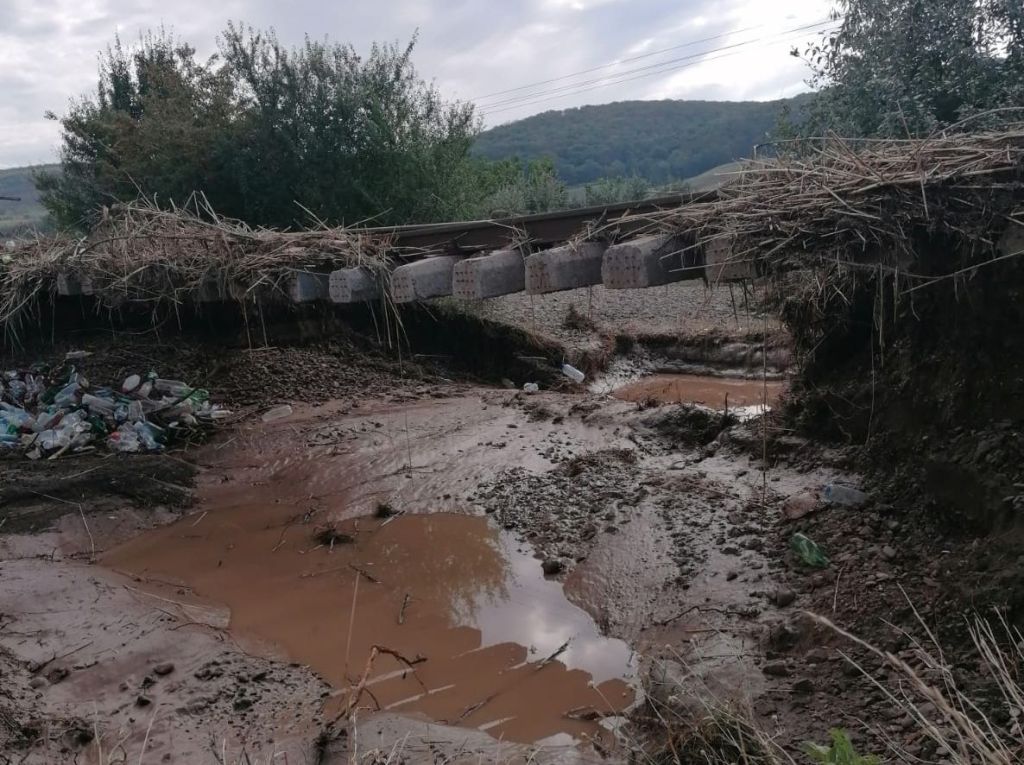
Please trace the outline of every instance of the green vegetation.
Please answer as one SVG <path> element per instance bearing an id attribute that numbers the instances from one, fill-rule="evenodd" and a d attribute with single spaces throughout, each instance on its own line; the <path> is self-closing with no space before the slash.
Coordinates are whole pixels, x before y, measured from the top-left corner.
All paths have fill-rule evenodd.
<path id="1" fill-rule="evenodd" d="M 778 121 L 785 105 L 795 112 L 802 112 L 810 97 L 802 96 L 788 101 L 756 102 L 660 101 L 633 101 L 547 112 L 489 130 L 478 136 L 472 153 L 491 161 L 515 156 L 525 159 L 552 158 L 559 177 L 571 186 L 593 183 L 601 179 L 638 177 L 656 185 L 689 178 L 722 164 L 750 156 L 753 146 L 768 139 Z"/>
<path id="2" fill-rule="evenodd" d="M 831 745 L 825 746 L 811 743 L 806 746 L 806 752 L 813 762 L 823 765 L 879 765 L 880 761 L 879 757 L 858 755 L 848 734 L 842 729 L 833 729 L 829 732 L 831 739 Z"/>
<path id="3" fill-rule="evenodd" d="M 14 198 L 19 201 L 0 199 L 0 237 L 8 237 L 47 229 L 49 225 L 46 211 L 39 202 L 39 195 L 33 180 L 34 168 L 13 168 L 0 170 L 0 197 Z M 50 165 L 37 168 L 42 171 L 53 171 L 56 166 Z"/>
<path id="4" fill-rule="evenodd" d="M 143 193 L 159 204 L 185 204 L 194 190 L 203 193 L 217 212 L 255 224 L 285 227 L 319 221 L 338 223 L 365 220 L 387 223 L 452 219 L 464 214 L 494 175 L 468 154 L 478 128 L 472 105 L 445 101 L 433 87 L 419 78 L 411 62 L 412 46 L 376 45 L 362 58 L 350 46 L 307 39 L 303 46 L 288 50 L 272 34 L 233 24 L 220 37 L 220 56 L 200 63 L 193 48 L 161 32 L 144 37 L 131 51 L 118 41 L 102 56 L 97 96 L 78 101 L 62 119 L 61 173 L 41 178 L 42 201 L 61 225 L 74 226 L 93 222 L 102 206 Z"/>
<path id="5" fill-rule="evenodd" d="M 989 110 L 1024 106 L 1024 7 L 1019 0 L 840 0 L 837 7 L 845 16 L 839 31 L 825 36 L 804 54 L 813 70 L 812 84 L 821 90 L 800 132 L 822 136 L 829 130 L 845 136 L 876 136 L 901 138 L 924 134 Z M 1004 112 L 974 123 L 972 127 L 983 127 L 1007 116 L 1019 119 L 1020 112 L 1010 115 Z"/>

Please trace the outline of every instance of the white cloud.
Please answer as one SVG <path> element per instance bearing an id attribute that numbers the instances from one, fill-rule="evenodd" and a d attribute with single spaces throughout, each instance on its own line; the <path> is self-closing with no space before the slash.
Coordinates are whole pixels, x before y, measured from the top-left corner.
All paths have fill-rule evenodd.
<path id="1" fill-rule="evenodd" d="M 243 20 L 257 27 L 274 27 L 285 43 L 299 43 L 305 33 L 351 43 L 363 51 L 375 40 L 406 41 L 419 29 L 420 42 L 413 57 L 422 75 L 454 97 L 465 98 L 518 89 L 480 104 L 490 106 L 489 125 L 550 109 L 638 98 L 769 99 L 800 92 L 806 73 L 800 63 L 788 56 L 788 44 L 765 44 L 732 54 L 696 55 L 760 33 L 732 31 L 750 27 L 779 31 L 824 18 L 832 0 L 789 0 L 783 5 L 756 0 L 511 0 L 501 3 L 472 0 L 379 0 L 373 3 L 294 0 L 286 5 L 274 0 L 35 0 L 0 0 L 0 167 L 54 160 L 59 137 L 56 124 L 42 119 L 45 110 L 64 111 L 70 99 L 95 89 L 97 55 L 118 33 L 129 43 L 145 30 L 164 25 L 195 46 L 204 57 L 216 50 L 216 36 L 230 20 Z M 673 65 L 643 69 L 657 62 L 694 55 Z M 686 45 L 710 36 L 718 39 Z"/>

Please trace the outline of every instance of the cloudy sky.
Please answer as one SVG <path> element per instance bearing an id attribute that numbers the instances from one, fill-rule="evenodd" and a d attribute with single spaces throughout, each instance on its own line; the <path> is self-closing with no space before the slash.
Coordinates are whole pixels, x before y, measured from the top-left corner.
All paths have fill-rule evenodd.
<path id="1" fill-rule="evenodd" d="M 164 25 L 206 55 L 216 52 L 216 36 L 229 20 L 242 20 L 259 27 L 274 27 L 282 41 L 299 43 L 305 34 L 350 42 L 363 51 L 373 40 L 406 41 L 418 29 L 420 38 L 413 58 L 421 74 L 451 96 L 476 101 L 489 126 L 548 110 L 620 100 L 673 98 L 731 100 L 766 100 L 790 96 L 805 89 L 806 67 L 787 51 L 814 39 L 826 25 L 804 28 L 827 19 L 832 0 L 395 0 L 0 0 L 0 168 L 55 160 L 59 137 L 57 125 L 42 118 L 47 109 L 63 114 L 70 100 L 95 88 L 98 52 L 117 34 L 130 41 L 146 29 Z"/>

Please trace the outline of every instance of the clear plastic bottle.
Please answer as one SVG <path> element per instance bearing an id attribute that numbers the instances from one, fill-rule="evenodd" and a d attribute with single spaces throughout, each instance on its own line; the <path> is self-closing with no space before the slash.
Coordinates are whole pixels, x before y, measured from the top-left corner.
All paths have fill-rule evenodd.
<path id="1" fill-rule="evenodd" d="M 585 379 L 584 373 L 572 366 L 566 363 L 562 363 L 561 370 L 564 375 L 578 384 L 583 382 Z"/>
<path id="2" fill-rule="evenodd" d="M 868 495 L 864 492 L 855 488 L 841 484 L 827 484 L 824 488 L 823 495 L 825 500 L 830 503 L 843 506 L 855 507 L 866 503 L 868 499 Z"/>

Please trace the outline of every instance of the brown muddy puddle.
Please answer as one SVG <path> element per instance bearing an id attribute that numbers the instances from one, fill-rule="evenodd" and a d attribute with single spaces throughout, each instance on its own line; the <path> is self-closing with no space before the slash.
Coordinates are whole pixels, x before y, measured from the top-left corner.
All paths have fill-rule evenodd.
<path id="1" fill-rule="evenodd" d="M 352 707 L 424 716 L 439 722 L 483 730 L 507 740 L 564 744 L 606 734 L 596 721 L 625 709 L 633 700 L 634 657 L 625 642 L 603 637 L 590 616 L 567 600 L 558 582 L 544 579 L 539 562 L 508 534 L 493 527 L 485 517 L 445 513 L 347 519 L 333 528 L 353 540 L 324 546 L 315 540 L 317 525 L 298 516 L 283 521 L 281 505 L 251 501 L 212 509 L 143 535 L 106 555 L 106 565 L 139 576 L 154 593 L 180 602 L 219 602 L 231 608 L 230 630 L 249 650 L 283 653 L 287 659 L 308 664 L 337 689 L 328 711 L 336 715 Z"/>
<path id="2" fill-rule="evenodd" d="M 613 391 L 612 395 L 622 400 L 637 402 L 653 401 L 663 404 L 677 403 L 698 404 L 718 410 L 752 407 L 759 408 L 765 402 L 770 408 L 776 404 L 785 387 L 785 382 L 750 379 L 678 374 L 655 374 L 625 385 Z"/>

